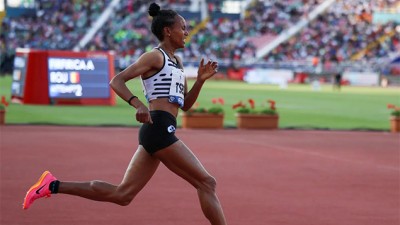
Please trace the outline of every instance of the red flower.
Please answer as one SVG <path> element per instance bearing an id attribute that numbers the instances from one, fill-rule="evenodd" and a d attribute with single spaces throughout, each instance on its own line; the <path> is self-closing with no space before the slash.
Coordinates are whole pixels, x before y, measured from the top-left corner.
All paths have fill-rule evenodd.
<path id="1" fill-rule="evenodd" d="M 255 101 L 253 99 L 249 99 L 248 101 L 250 105 L 250 106 L 253 110 L 255 107 Z"/>
<path id="2" fill-rule="evenodd" d="M 5 96 L 1 96 L 1 103 L 5 105 L 7 107 L 9 104 L 6 100 Z"/>
<path id="3" fill-rule="evenodd" d="M 219 104 L 224 105 L 224 99 L 220 97 L 221 98 L 213 98 L 212 101 L 213 104 Z"/>
<path id="4" fill-rule="evenodd" d="M 223 98 L 221 96 L 219 99 L 218 97 L 218 101 L 221 105 L 225 105 L 223 104 L 225 103 Z"/>
<path id="5" fill-rule="evenodd" d="M 269 99 L 268 102 L 270 104 L 270 108 L 273 110 L 276 110 L 275 104 L 276 102 L 272 100 Z"/>
<path id="6" fill-rule="evenodd" d="M 392 104 L 387 104 L 387 108 L 390 109 L 394 109 L 396 106 Z"/>
<path id="7" fill-rule="evenodd" d="M 400 110 L 400 107 L 397 106 L 393 104 L 387 104 L 387 108 L 390 109 L 394 109 L 392 110 L 396 111 Z"/>
<path id="8" fill-rule="evenodd" d="M 233 110 L 234 109 L 241 107 L 245 107 L 245 105 L 241 102 L 243 101 L 241 101 L 237 103 L 232 106 Z"/>

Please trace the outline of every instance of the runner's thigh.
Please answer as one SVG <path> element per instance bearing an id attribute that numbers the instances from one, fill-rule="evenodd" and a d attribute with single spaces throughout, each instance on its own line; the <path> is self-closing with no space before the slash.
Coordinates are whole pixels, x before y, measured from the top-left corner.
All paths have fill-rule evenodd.
<path id="1" fill-rule="evenodd" d="M 186 180 L 190 183 L 197 188 L 201 185 L 202 181 L 203 181 L 211 176 L 206 170 L 201 163 L 193 153 L 183 142 L 179 140 L 170 146 L 155 153 L 154 156 L 158 158 L 164 165 L 172 171 Z"/>

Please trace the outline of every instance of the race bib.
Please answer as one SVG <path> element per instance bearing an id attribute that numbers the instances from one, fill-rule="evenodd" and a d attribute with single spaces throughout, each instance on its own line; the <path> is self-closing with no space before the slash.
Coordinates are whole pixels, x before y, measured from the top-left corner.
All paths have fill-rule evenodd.
<path id="1" fill-rule="evenodd" d="M 183 107 L 184 103 L 184 98 L 185 82 L 185 78 L 182 71 L 181 70 L 176 68 L 172 68 L 172 72 L 171 70 L 172 76 L 172 81 L 169 93 L 169 102 L 178 104 L 181 107 Z"/>

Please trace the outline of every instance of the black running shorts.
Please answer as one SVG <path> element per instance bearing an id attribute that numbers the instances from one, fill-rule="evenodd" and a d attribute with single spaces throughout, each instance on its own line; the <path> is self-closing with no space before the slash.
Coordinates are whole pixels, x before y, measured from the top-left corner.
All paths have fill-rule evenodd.
<path id="1" fill-rule="evenodd" d="M 150 111 L 151 119 L 152 117 L 153 124 L 147 123 L 143 124 L 140 129 L 139 134 L 139 144 L 142 145 L 149 154 L 153 154 L 158 151 L 169 146 L 179 140 L 175 135 L 176 125 L 176 118 L 171 114 L 165 111 L 156 110 L 154 111 Z"/>

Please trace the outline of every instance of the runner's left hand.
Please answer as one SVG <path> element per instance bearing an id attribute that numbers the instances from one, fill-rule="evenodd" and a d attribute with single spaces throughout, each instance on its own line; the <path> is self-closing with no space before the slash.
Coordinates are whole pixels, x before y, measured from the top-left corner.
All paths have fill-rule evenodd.
<path id="1" fill-rule="evenodd" d="M 210 60 L 205 64 L 204 63 L 204 58 L 201 59 L 200 65 L 198 69 L 198 74 L 197 78 L 198 80 L 203 82 L 211 77 L 218 72 L 218 62 Z"/>

